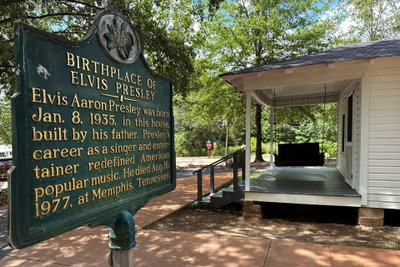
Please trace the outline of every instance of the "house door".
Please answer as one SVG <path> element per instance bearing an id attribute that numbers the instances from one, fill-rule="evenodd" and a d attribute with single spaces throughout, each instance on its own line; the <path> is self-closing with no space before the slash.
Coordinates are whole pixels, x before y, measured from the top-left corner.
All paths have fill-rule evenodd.
<path id="1" fill-rule="evenodd" d="M 346 175 L 345 179 L 347 183 L 353 187 L 353 134 L 353 102 L 353 92 L 352 94 L 348 96 L 347 103 L 347 132 L 346 149 L 345 154 L 346 152 Z"/>

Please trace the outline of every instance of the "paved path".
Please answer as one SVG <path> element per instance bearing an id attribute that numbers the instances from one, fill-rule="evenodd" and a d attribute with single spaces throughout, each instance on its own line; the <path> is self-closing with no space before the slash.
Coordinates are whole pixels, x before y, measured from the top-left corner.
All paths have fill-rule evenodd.
<path id="1" fill-rule="evenodd" d="M 176 166 L 179 167 L 184 167 L 199 166 L 203 166 L 208 165 L 216 161 L 222 157 L 214 157 L 214 156 L 209 158 L 206 156 L 202 156 L 204 157 L 177 157 L 176 160 Z"/>
<path id="2" fill-rule="evenodd" d="M 167 215 L 193 201 L 196 197 L 196 177 L 190 177 L 183 179 L 178 179 L 178 184 L 176 190 L 153 200 L 135 216 L 138 226 L 137 240 L 138 244 L 134 249 L 135 266 L 175 267 L 188 266 L 234 267 L 238 266 L 251 267 L 303 267 L 320 266 L 343 267 L 359 266 L 368 267 L 383 267 L 400 266 L 400 251 L 336 246 L 328 246 L 309 243 L 297 243 L 274 240 L 217 236 L 210 234 L 193 234 L 185 232 L 172 232 L 141 229 L 146 225 Z M 13 250 L 6 255 L 2 252 L 4 257 L 0 262 L 0 266 L 55 266 L 108 266 L 107 261 L 109 251 L 107 246 L 108 238 L 108 229 L 104 227 L 94 228 L 82 227 L 75 230 L 22 250 Z M 220 184 L 227 180 L 227 175 L 219 174 L 215 184 Z"/>

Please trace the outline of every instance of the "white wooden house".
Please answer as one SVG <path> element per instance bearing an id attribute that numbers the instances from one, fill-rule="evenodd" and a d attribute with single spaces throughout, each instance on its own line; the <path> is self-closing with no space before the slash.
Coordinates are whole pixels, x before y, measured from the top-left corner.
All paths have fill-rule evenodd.
<path id="1" fill-rule="evenodd" d="M 223 74 L 221 77 L 237 89 L 246 95 L 246 164 L 245 201 L 254 201 L 349 206 L 359 207 L 376 217 L 383 218 L 383 209 L 400 209 L 400 40 L 381 41 L 349 45 L 318 53 L 271 64 L 262 65 Z M 303 105 L 331 102 L 338 102 L 338 142 L 337 169 L 344 183 L 353 190 L 351 194 L 337 192 L 328 194 L 318 187 L 325 188 L 322 175 L 318 184 L 307 183 L 316 190 L 306 191 L 285 191 L 284 187 L 271 192 L 267 189 L 275 186 L 265 183 L 257 184 L 257 180 L 250 180 L 250 107 L 252 101 L 269 107 Z M 270 168 L 271 173 L 278 171 Z M 293 178 L 288 181 L 296 182 Z"/>

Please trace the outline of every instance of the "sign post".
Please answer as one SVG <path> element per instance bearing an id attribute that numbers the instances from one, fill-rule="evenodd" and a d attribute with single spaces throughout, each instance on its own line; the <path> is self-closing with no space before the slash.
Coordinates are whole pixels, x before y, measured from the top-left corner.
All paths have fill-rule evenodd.
<path id="1" fill-rule="evenodd" d="M 131 213 L 127 211 L 124 211 L 120 214 L 119 214 L 115 220 L 114 225 L 111 226 L 109 234 L 109 247 L 111 251 L 109 257 L 109 265 L 115 267 L 133 266 L 133 248 L 136 244 L 135 237 L 136 232 L 134 219 Z"/>
<path id="2" fill-rule="evenodd" d="M 126 250 L 136 245 L 133 215 L 152 198 L 173 190 L 176 184 L 172 103 L 172 88 L 170 80 L 154 74 L 148 67 L 141 52 L 140 42 L 133 25 L 118 12 L 107 10 L 98 15 L 90 32 L 83 41 L 72 42 L 24 24 L 16 24 L 15 53 L 16 57 L 17 92 L 12 99 L 13 148 L 13 166 L 9 179 L 10 194 L 8 239 L 15 248 L 23 248 L 71 230 L 83 225 L 110 225 L 110 248 L 114 250 Z"/>

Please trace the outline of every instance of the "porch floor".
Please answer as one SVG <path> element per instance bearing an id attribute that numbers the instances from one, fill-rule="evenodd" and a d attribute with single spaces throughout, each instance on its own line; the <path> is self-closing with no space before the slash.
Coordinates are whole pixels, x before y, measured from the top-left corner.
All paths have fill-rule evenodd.
<path id="1" fill-rule="evenodd" d="M 335 167 L 275 167 L 266 169 L 262 172 L 257 172 L 259 176 L 250 180 L 250 190 L 245 192 L 245 200 L 273 202 L 301 204 L 327 205 L 348 206 L 361 206 L 361 196 L 345 182 L 344 178 Z"/>

